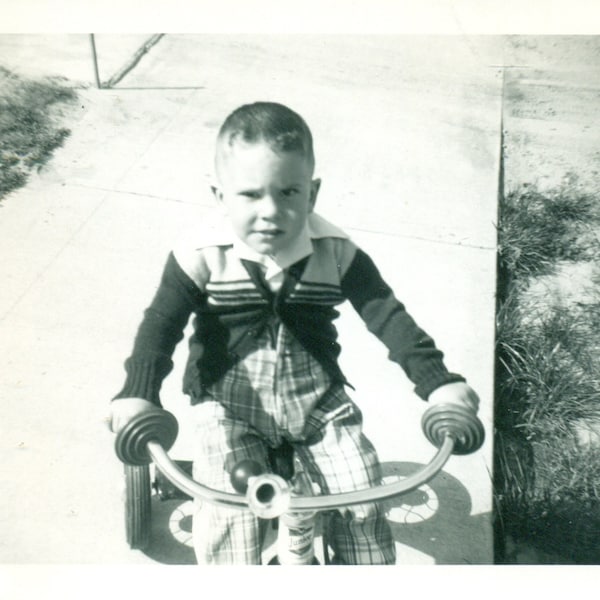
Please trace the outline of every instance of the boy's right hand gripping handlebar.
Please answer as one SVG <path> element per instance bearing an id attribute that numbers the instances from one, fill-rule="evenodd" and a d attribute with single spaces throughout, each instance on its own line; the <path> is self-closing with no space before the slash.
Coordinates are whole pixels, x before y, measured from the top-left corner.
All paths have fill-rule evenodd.
<path id="1" fill-rule="evenodd" d="M 286 512 L 296 512 L 316 510 L 326 510 L 388 499 L 413 490 L 433 478 L 443 467 L 452 454 L 466 455 L 475 452 L 482 446 L 485 435 L 483 425 L 474 412 L 463 406 L 451 404 L 441 404 L 430 407 L 422 416 L 422 428 L 426 437 L 438 450 L 430 462 L 419 470 L 400 481 L 367 489 L 338 494 L 318 496 L 295 496 L 284 490 L 277 490 L 277 514 L 272 514 L 273 505 L 269 507 L 270 517 Z M 158 408 L 138 415 L 118 432 L 115 444 L 116 454 L 123 463 L 131 465 L 146 465 L 153 462 L 173 484 L 192 497 L 232 508 L 249 509 L 259 516 L 267 510 L 255 496 L 264 491 L 263 486 L 273 486 L 272 474 L 257 475 L 245 496 L 212 489 L 192 479 L 169 458 L 167 452 L 174 444 L 178 431 L 177 419 L 169 412 Z"/>

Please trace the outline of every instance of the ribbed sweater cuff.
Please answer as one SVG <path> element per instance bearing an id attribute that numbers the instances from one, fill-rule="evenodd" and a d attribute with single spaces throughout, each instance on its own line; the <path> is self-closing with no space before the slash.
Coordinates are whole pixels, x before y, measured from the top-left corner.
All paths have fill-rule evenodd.
<path id="1" fill-rule="evenodd" d="M 427 373 L 421 373 L 417 379 L 418 383 L 415 388 L 415 393 L 424 400 L 427 400 L 430 394 L 436 389 L 446 384 L 456 382 L 465 382 L 466 380 L 462 375 L 455 373 L 451 373 L 447 371 L 443 363 L 428 364 Z"/>
<path id="2" fill-rule="evenodd" d="M 157 406 L 162 407 L 159 395 L 161 384 L 164 377 L 164 369 L 160 369 L 155 363 L 143 361 L 135 362 L 129 359 L 126 363 L 127 377 L 123 389 L 112 400 L 123 398 L 142 398 L 151 402 Z"/>

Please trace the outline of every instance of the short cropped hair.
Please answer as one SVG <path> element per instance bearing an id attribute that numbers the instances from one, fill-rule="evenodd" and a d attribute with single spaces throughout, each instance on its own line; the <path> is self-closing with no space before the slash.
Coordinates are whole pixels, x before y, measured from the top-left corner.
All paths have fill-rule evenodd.
<path id="1" fill-rule="evenodd" d="M 239 140 L 247 143 L 266 142 L 276 152 L 300 152 L 309 162 L 312 168 L 315 162 L 312 135 L 308 126 L 301 116 L 289 108 L 281 104 L 270 102 L 257 102 L 241 106 L 232 112 L 225 120 L 219 131 L 217 139 L 217 156 L 223 147 L 230 148 Z"/>

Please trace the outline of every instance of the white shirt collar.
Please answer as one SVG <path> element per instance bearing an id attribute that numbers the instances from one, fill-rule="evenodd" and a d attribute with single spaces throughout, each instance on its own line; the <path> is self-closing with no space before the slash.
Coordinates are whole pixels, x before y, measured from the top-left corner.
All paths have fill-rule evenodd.
<path id="1" fill-rule="evenodd" d="M 238 257 L 260 263 L 266 267 L 265 279 L 269 280 L 278 275 L 285 269 L 313 253 L 313 248 L 308 223 L 291 245 L 281 250 L 272 256 L 261 254 L 252 249 L 239 238 L 235 237 L 233 241 L 233 248 Z"/>
<path id="2" fill-rule="evenodd" d="M 312 239 L 330 237 L 348 239 L 348 234 L 316 213 L 309 214 L 306 226 L 293 244 L 273 257 L 262 255 L 253 250 L 241 241 L 236 235 L 230 223 L 220 211 L 216 211 L 205 218 L 200 228 L 195 226 L 181 236 L 176 246 L 176 250 L 183 252 L 192 248 L 196 250 L 213 246 L 233 246 L 236 253 L 240 258 L 245 258 L 265 265 L 268 279 L 277 276 L 286 268 L 305 257 L 313 252 Z"/>

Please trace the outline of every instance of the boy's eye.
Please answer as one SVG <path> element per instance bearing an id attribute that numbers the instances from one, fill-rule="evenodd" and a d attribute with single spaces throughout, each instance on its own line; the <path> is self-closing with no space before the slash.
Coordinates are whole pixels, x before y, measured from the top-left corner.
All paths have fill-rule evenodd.
<path id="1" fill-rule="evenodd" d="M 256 199 L 260 198 L 261 194 L 257 191 L 243 191 L 239 193 L 241 194 L 240 195 L 246 198 L 252 199 Z"/>
<path id="2" fill-rule="evenodd" d="M 282 190 L 282 195 L 285 197 L 291 197 L 297 194 L 300 191 L 296 188 L 287 188 Z"/>

